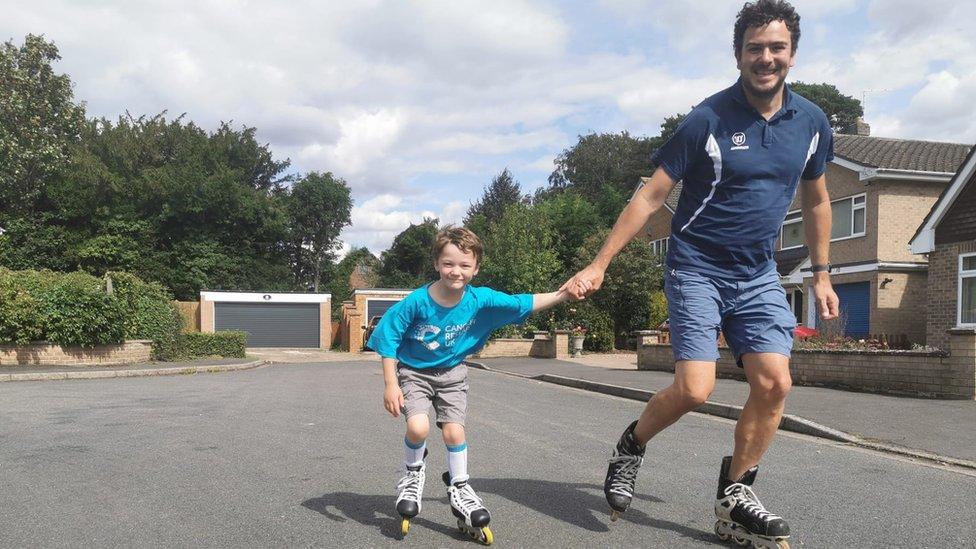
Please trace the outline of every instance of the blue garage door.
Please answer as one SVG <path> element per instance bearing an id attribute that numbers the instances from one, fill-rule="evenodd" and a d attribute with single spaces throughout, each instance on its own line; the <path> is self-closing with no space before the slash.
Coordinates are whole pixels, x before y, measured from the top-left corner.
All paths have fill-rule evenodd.
<path id="1" fill-rule="evenodd" d="M 840 300 L 840 308 L 842 315 L 846 314 L 847 319 L 845 327 L 845 335 L 852 337 L 864 337 L 869 335 L 870 299 L 870 282 L 859 282 L 855 283 L 835 285 L 834 289 Z"/>

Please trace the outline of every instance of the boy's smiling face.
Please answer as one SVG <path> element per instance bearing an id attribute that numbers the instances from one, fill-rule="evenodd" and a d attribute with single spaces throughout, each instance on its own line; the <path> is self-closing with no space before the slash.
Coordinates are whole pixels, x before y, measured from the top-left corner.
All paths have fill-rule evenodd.
<path id="1" fill-rule="evenodd" d="M 479 267 L 475 254 L 469 251 L 465 253 L 455 245 L 448 243 L 442 250 L 434 265 L 440 276 L 441 282 L 448 288 L 452 290 L 462 290 L 478 272 Z"/>

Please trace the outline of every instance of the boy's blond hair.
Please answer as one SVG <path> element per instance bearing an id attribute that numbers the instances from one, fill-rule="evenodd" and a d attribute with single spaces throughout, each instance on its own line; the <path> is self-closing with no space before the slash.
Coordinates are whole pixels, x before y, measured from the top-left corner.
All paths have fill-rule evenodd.
<path id="1" fill-rule="evenodd" d="M 459 227 L 447 226 L 438 232 L 435 237 L 433 245 L 433 259 L 437 262 L 443 250 L 448 244 L 453 244 L 460 250 L 465 253 L 471 253 L 475 256 L 476 264 L 480 265 L 483 255 L 483 245 L 479 237 L 472 231 L 463 227 Z"/>

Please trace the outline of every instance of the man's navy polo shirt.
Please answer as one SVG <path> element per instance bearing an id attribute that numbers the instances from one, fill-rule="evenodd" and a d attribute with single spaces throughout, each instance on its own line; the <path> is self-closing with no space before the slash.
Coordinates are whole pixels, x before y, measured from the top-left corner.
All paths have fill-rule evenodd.
<path id="1" fill-rule="evenodd" d="M 748 102 L 738 80 L 733 86 L 706 99 L 689 113 L 672 138 L 653 156 L 652 161 L 667 172 L 672 179 L 684 183 L 673 220 L 667 262 L 670 268 L 685 269 L 723 278 L 750 279 L 776 267 L 773 259 L 774 245 L 800 179 L 811 180 L 819 177 L 833 158 L 833 136 L 828 120 L 821 109 L 787 87 L 782 108 L 767 122 Z"/>

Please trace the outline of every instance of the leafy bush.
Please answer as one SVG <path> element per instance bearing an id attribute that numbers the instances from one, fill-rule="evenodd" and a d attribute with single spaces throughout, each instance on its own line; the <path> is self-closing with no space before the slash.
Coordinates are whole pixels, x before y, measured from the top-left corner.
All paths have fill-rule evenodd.
<path id="1" fill-rule="evenodd" d="M 190 358 L 216 356 L 235 358 L 245 358 L 246 332 L 240 331 L 222 331 L 214 333 L 201 333 L 197 332 L 180 334 L 179 341 L 180 358 Z"/>
<path id="2" fill-rule="evenodd" d="M 614 341 L 613 320 L 610 315 L 597 307 L 591 301 L 585 301 L 574 306 L 571 310 L 571 328 L 579 327 L 585 330 L 584 349 L 588 351 L 599 352 L 608 352 L 614 350 Z"/>
<path id="3" fill-rule="evenodd" d="M 40 277 L 32 277 L 28 275 L 32 272 L 14 271 L 0 268 L 0 343 L 11 343 L 23 345 L 42 338 L 43 330 L 38 301 L 36 297 L 36 290 L 40 285 Z M 31 286 L 35 288 L 34 294 L 30 290 Z"/>
<path id="4" fill-rule="evenodd" d="M 118 300 L 113 296 L 106 293 L 104 282 L 86 273 L 76 272 L 63 275 L 47 288 L 42 289 L 38 298 L 43 335 L 48 341 L 61 345 L 76 345 L 88 347 L 96 345 L 119 343 L 124 340 L 124 329 L 123 325 L 126 312 Z"/>
<path id="5" fill-rule="evenodd" d="M 112 281 L 116 298 L 120 301 L 127 312 L 124 322 L 124 334 L 126 339 L 148 339 L 152 341 L 152 357 L 157 360 L 173 360 L 178 358 L 181 352 L 179 339 L 183 326 L 183 318 L 172 302 L 172 296 L 166 288 L 156 282 L 145 282 L 132 274 L 119 272 L 111 272 L 107 275 Z"/>
<path id="6" fill-rule="evenodd" d="M 657 290 L 652 293 L 650 297 L 650 315 L 648 328 L 652 329 L 656 329 L 669 317 L 668 308 L 668 304 L 666 296 L 663 290 Z"/>

